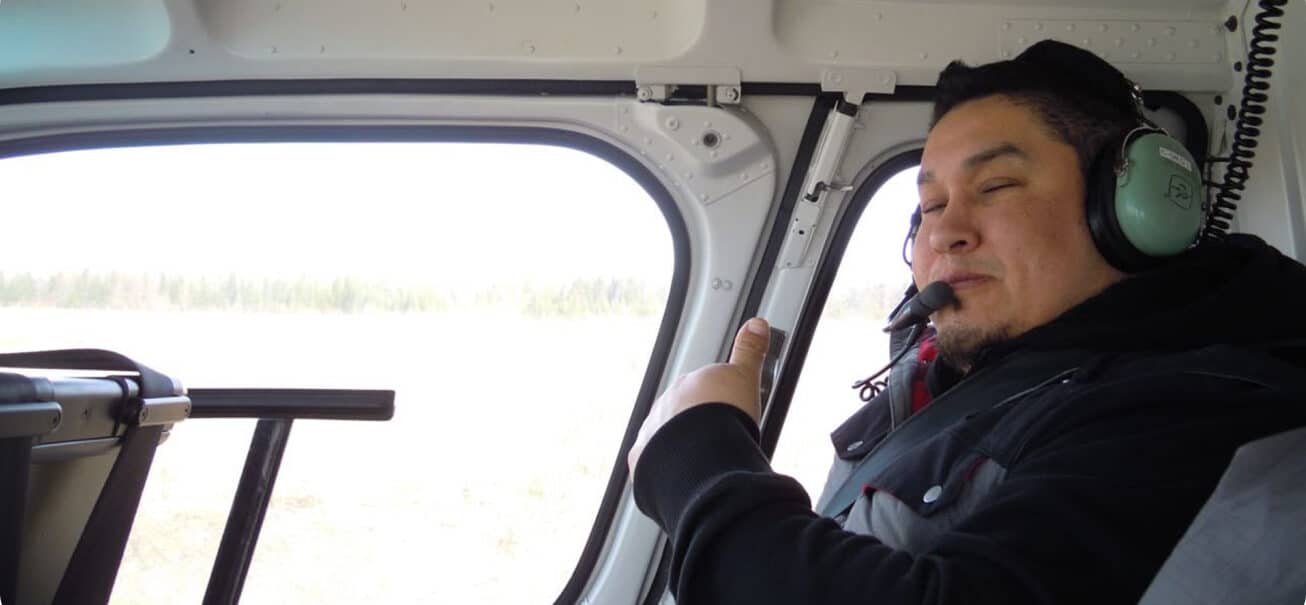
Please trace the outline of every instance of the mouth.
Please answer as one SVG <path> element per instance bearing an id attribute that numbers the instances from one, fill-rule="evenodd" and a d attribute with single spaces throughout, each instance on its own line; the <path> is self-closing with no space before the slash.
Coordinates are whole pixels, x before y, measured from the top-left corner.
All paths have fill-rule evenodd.
<path id="1" fill-rule="evenodd" d="M 942 280 L 949 284 L 955 291 L 958 291 L 977 287 L 993 280 L 994 278 L 990 276 L 976 273 L 969 273 L 963 272 L 943 276 Z"/>

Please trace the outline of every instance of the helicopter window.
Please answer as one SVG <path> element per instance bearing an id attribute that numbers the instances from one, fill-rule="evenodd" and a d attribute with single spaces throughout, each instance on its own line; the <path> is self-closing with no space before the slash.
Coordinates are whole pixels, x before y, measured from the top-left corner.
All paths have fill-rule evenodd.
<path id="1" fill-rule="evenodd" d="M 116 349 L 182 380 L 190 387 L 298 387 L 395 389 L 396 413 L 389 423 L 300 421 L 293 428 L 243 594 L 249 602 L 325 603 L 390 602 L 534 602 L 562 590 L 590 534 L 659 330 L 675 263 L 670 229 L 653 198 L 629 174 L 594 154 L 555 145 L 428 142 L 195 144 L 65 151 L 0 160 L 7 200 L 6 221 L 40 229 L 12 229 L 0 242 L 0 319 L 6 327 L 0 341 L 7 350 L 89 347 Z M 191 420 L 177 425 L 156 456 L 112 600 L 116 604 L 201 601 L 254 422 Z"/>

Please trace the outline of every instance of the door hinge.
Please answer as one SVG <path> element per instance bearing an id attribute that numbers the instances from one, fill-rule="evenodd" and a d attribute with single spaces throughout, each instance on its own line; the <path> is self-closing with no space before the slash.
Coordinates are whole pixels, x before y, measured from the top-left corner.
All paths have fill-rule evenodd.
<path id="1" fill-rule="evenodd" d="M 639 101 L 664 103 L 673 101 L 700 102 L 710 106 L 739 104 L 742 100 L 741 74 L 737 67 L 690 67 L 644 66 L 636 69 L 636 94 Z"/>

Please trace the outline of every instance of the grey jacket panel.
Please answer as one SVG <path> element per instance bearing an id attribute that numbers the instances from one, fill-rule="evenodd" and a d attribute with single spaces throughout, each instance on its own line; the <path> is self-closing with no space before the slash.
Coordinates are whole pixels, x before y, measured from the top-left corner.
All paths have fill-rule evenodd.
<path id="1" fill-rule="evenodd" d="M 844 529 L 851 532 L 873 536 L 888 546 L 914 554 L 919 554 L 928 551 L 939 537 L 954 527 L 978 508 L 989 493 L 1005 476 L 1007 470 L 993 460 L 987 460 L 974 469 L 961 495 L 952 501 L 947 507 L 928 516 L 921 515 L 889 492 L 879 491 L 859 497 L 842 523 Z M 852 465 L 841 460 L 836 462 L 836 467 L 842 466 L 844 476 L 850 471 Z"/>
<path id="2" fill-rule="evenodd" d="M 1197 604 L 1298 604 L 1306 602 L 1306 454 L 1306 429 L 1298 429 L 1252 442 L 1240 448 L 1215 490 L 1144 595 L 1142 605 Z"/>

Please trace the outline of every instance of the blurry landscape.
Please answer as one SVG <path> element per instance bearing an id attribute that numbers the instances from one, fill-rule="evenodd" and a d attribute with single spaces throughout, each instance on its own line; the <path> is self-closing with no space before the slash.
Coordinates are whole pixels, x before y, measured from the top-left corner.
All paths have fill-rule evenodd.
<path id="1" fill-rule="evenodd" d="M 351 142 L 227 144 L 91 149 L 0 160 L 0 180 L 17 203 L 7 207 L 11 223 L 50 229 L 14 229 L 0 243 L 0 351 L 90 347 L 117 350 L 195 387 L 393 388 L 397 412 L 390 422 L 296 421 L 241 601 L 247 604 L 351 603 L 552 603 L 572 573 L 591 529 L 657 337 L 675 259 L 667 222 L 647 191 L 608 162 L 576 150 L 540 145 Z M 913 170 L 885 183 L 858 223 L 807 359 L 775 458 L 775 468 L 795 476 L 816 495 L 829 465 L 828 431 L 860 404 L 849 385 L 884 361 L 881 319 L 906 284 L 899 256 L 906 216 L 915 203 Z M 255 422 L 251 420 L 190 420 L 177 424 L 156 456 L 112 601 L 113 605 L 200 603 Z"/>

